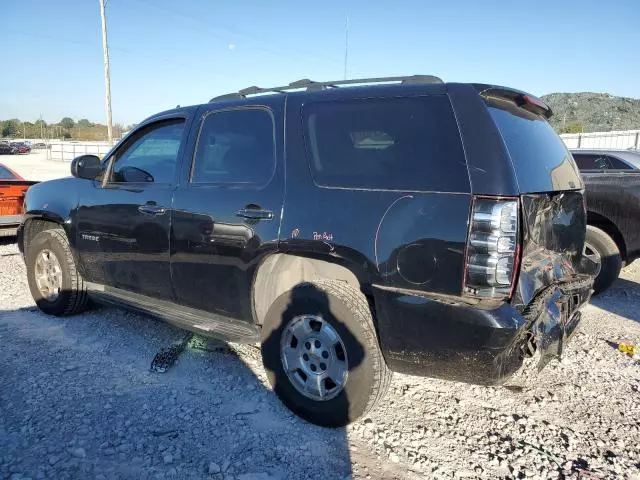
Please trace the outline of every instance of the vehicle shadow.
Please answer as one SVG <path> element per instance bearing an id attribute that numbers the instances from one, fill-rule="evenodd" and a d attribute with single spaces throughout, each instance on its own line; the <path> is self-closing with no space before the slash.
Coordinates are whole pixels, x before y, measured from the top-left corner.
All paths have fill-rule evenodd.
<path id="1" fill-rule="evenodd" d="M 305 422 L 288 410 L 270 389 L 266 374 L 282 370 L 276 363 L 262 367 L 259 348 L 252 345 L 231 345 L 226 348 L 207 348 L 209 342 L 198 337 L 188 345 L 174 366 L 163 374 L 151 372 L 148 367 L 157 351 L 184 338 L 185 332 L 148 316 L 108 307 L 94 309 L 70 318 L 57 318 L 44 315 L 35 306 L 0 312 L 0 334 L 11 347 L 0 350 L 3 372 L 0 376 L 0 413 L 2 423 L 0 473 L 10 476 L 13 471 L 36 478 L 41 474 L 54 478 L 92 478 L 102 475 L 106 478 L 233 478 L 254 479 L 283 478 L 349 478 L 353 473 L 346 428 L 323 428 Z M 337 409 L 349 413 L 349 400 L 345 393 L 333 406 Z M 302 305 L 293 289 L 286 316 Z M 359 362 L 357 350 L 349 364 L 349 369 L 355 368 Z M 266 343 L 280 341 L 275 337 L 267 339 Z M 276 388 L 284 380 L 276 376 Z M 347 327 L 338 325 L 342 336 Z"/>
<path id="2" fill-rule="evenodd" d="M 596 296 L 592 296 L 591 303 L 597 307 L 636 322 L 640 323 L 640 284 L 620 277 L 608 290 Z"/>
<path id="3" fill-rule="evenodd" d="M 364 348 L 349 329 L 332 309 L 327 294 L 312 284 L 307 283 L 296 286 L 286 295 L 286 306 L 278 311 L 279 303 L 285 303 L 282 298 L 276 300 L 271 308 L 281 313 L 279 322 L 268 334 L 262 344 L 264 367 L 274 387 L 274 392 L 279 395 L 291 410 L 303 416 L 314 418 L 316 423 L 333 426 L 341 426 L 358 417 L 358 412 L 352 411 L 352 405 L 348 396 L 349 391 L 348 384 L 344 389 L 340 388 L 361 364 L 364 358 Z M 298 320 L 308 318 L 309 332 L 303 332 L 299 329 L 287 331 L 287 327 Z M 328 398 L 322 402 L 311 402 L 307 396 L 320 393 Z M 339 335 L 339 339 L 322 335 L 326 328 L 330 328 Z M 292 352 L 291 366 L 286 364 L 282 351 Z M 338 367 L 338 373 L 332 376 L 323 373 L 331 371 L 333 366 Z M 313 348 L 322 346 L 325 359 Z M 327 338 L 335 344 L 327 345 Z M 334 397 L 329 399 L 336 392 L 340 392 Z M 294 387 L 293 381 L 298 387 Z M 340 340 L 344 347 L 339 344 Z"/>

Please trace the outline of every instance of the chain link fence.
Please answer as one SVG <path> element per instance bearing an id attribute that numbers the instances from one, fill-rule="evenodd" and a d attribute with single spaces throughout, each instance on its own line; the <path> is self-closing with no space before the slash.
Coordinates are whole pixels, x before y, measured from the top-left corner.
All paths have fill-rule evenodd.
<path id="1" fill-rule="evenodd" d="M 69 162 L 78 156 L 88 154 L 96 155 L 102 158 L 113 146 L 108 142 L 51 142 L 47 151 L 47 160 L 58 161 L 65 161 Z"/>

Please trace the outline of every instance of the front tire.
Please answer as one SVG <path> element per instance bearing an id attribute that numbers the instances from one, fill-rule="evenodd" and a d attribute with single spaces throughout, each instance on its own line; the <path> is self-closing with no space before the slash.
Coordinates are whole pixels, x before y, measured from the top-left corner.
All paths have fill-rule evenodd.
<path id="1" fill-rule="evenodd" d="M 366 298 L 360 291 L 343 282 L 328 280 L 322 280 L 317 282 L 301 284 L 277 298 L 267 313 L 262 330 L 262 357 L 269 380 L 275 392 L 284 404 L 303 419 L 318 425 L 330 427 L 341 427 L 355 420 L 373 409 L 386 393 L 391 377 L 379 347 L 370 308 Z"/>
<path id="2" fill-rule="evenodd" d="M 594 281 L 594 294 L 598 294 L 608 289 L 618 277 L 622 266 L 622 260 L 619 249 L 611 237 L 604 231 L 588 224 L 587 228 L 585 246 L 585 255 L 592 260 L 600 265 L 600 269 Z"/>
<path id="3" fill-rule="evenodd" d="M 33 298 L 40 310 L 48 314 L 58 316 L 65 316 L 75 314 L 86 310 L 88 303 L 88 297 L 84 281 L 76 267 L 65 232 L 60 227 L 39 232 L 26 247 L 26 263 L 28 283 Z"/>

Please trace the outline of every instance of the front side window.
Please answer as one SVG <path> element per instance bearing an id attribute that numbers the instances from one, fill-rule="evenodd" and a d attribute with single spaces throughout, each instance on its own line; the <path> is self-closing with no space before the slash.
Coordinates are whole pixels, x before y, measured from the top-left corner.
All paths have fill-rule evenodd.
<path id="1" fill-rule="evenodd" d="M 201 125 L 191 176 L 192 183 L 209 183 L 245 185 L 264 185 L 271 179 L 275 166 L 274 122 L 271 115 L 267 110 L 252 108 L 215 112 L 206 116 Z"/>
<path id="2" fill-rule="evenodd" d="M 313 177 L 316 185 L 332 187 L 414 191 L 468 192 L 470 188 L 465 158 L 459 132 L 449 99 L 445 94 L 419 97 L 381 98 L 312 103 L 304 107 L 303 114 L 305 141 Z"/>
<path id="3" fill-rule="evenodd" d="M 132 138 L 115 153 L 115 158 L 111 173 L 110 181 L 114 183 L 173 183 L 178 160 L 178 153 L 182 140 L 185 123 L 185 119 L 172 119 L 145 128 L 137 135 Z"/>

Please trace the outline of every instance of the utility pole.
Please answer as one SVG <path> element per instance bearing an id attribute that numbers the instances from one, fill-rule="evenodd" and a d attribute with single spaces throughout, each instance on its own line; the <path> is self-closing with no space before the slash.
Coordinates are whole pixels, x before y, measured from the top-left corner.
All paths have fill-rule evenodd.
<path id="1" fill-rule="evenodd" d="M 43 131 L 43 125 L 42 116 L 40 113 L 40 119 L 41 135 L 41 140 L 44 140 Z"/>
<path id="2" fill-rule="evenodd" d="M 347 78 L 348 58 L 349 36 L 349 16 L 347 16 L 346 19 L 345 40 L 344 64 L 344 80 L 348 79 Z"/>
<path id="3" fill-rule="evenodd" d="M 105 84 L 105 105 L 107 120 L 107 126 L 108 140 L 111 145 L 113 142 L 113 136 L 111 104 L 110 73 L 110 68 L 108 47 L 107 38 L 107 31 L 105 9 L 107 0 L 98 0 L 100 5 L 101 22 L 102 30 L 102 40 L 104 64 Z"/>

